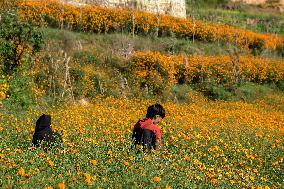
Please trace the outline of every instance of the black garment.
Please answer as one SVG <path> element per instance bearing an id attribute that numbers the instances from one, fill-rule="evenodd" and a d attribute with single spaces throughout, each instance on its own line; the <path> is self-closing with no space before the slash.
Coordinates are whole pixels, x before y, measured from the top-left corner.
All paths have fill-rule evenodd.
<path id="1" fill-rule="evenodd" d="M 143 151 L 147 151 L 146 150 L 150 151 L 152 149 L 156 149 L 156 136 L 153 131 L 147 129 L 135 128 L 133 131 L 132 140 L 135 147 L 138 145 L 142 145 L 143 147 Z"/>
<path id="2" fill-rule="evenodd" d="M 33 136 L 33 141 L 32 139 L 33 144 L 37 147 L 42 143 L 46 144 L 43 146 L 45 147 L 52 147 L 62 143 L 62 138 L 60 134 L 56 132 L 53 132 L 52 128 L 51 127 L 51 117 L 52 116 L 43 114 L 37 121 L 36 123 L 35 132 Z"/>

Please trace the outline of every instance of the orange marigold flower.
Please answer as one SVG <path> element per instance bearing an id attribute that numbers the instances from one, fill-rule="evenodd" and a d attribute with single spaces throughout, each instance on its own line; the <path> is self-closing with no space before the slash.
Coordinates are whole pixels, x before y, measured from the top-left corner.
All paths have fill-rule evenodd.
<path id="1" fill-rule="evenodd" d="M 47 187 L 43 188 L 45 189 L 53 189 L 53 187 L 49 186 Z"/>
<path id="2" fill-rule="evenodd" d="M 89 184 L 91 183 L 91 175 L 87 173 L 85 173 L 83 174 L 85 178 L 85 182 Z"/>
<path id="3" fill-rule="evenodd" d="M 90 162 L 94 165 L 98 164 L 97 163 L 97 161 L 95 160 L 90 160 Z"/>
<path id="4" fill-rule="evenodd" d="M 48 160 L 48 164 L 50 167 L 54 167 L 54 162 L 50 160 Z"/>
<path id="5" fill-rule="evenodd" d="M 62 182 L 58 184 L 58 189 L 65 189 L 65 184 Z"/>
<path id="6" fill-rule="evenodd" d="M 21 176 L 24 176 L 25 174 L 25 170 L 22 168 L 20 168 L 17 173 Z"/>
<path id="7" fill-rule="evenodd" d="M 184 157 L 186 161 L 190 161 L 190 157 L 186 155 Z"/>
<path id="8" fill-rule="evenodd" d="M 128 163 L 130 162 L 125 161 L 124 160 L 124 165 L 127 166 L 131 165 Z"/>
<path id="9" fill-rule="evenodd" d="M 144 160 L 149 161 L 150 159 L 147 155 L 146 157 L 145 155 Z"/>
<path id="10" fill-rule="evenodd" d="M 156 176 L 154 177 L 153 178 L 153 182 L 157 183 L 161 181 L 161 178 L 157 176 Z"/>
<path id="11" fill-rule="evenodd" d="M 168 185 L 166 185 L 166 189 L 172 189 L 172 187 Z"/>
<path id="12" fill-rule="evenodd" d="M 211 182 L 214 186 L 215 185 L 219 183 L 220 182 L 216 179 L 212 179 Z"/>

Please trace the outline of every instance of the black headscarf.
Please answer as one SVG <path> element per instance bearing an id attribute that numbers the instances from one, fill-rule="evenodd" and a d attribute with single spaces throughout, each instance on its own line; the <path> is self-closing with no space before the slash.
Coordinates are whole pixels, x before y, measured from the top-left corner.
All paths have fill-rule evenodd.
<path id="1" fill-rule="evenodd" d="M 46 129 L 51 131 L 52 133 L 51 124 L 51 117 L 52 116 L 43 114 L 36 122 L 35 133 L 38 132 L 39 132 Z"/>
<path id="2" fill-rule="evenodd" d="M 51 117 L 52 116 L 43 114 L 36 122 L 35 132 L 33 136 L 33 141 L 32 141 L 35 146 L 39 146 L 39 144 L 43 141 L 47 142 L 50 145 L 48 146 L 52 145 L 57 142 L 60 143 L 62 142 L 61 135 L 58 133 L 53 132 L 52 128 L 51 127 Z"/>

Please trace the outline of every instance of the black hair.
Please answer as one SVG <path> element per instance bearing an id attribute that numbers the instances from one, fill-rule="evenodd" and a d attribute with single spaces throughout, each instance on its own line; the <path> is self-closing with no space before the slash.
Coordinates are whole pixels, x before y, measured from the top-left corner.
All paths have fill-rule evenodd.
<path id="1" fill-rule="evenodd" d="M 157 104 L 152 105 L 148 107 L 147 111 L 146 118 L 150 118 L 151 119 L 155 117 L 157 115 L 161 116 L 163 119 L 165 116 L 165 111 L 162 105 L 161 105 L 157 103 Z"/>

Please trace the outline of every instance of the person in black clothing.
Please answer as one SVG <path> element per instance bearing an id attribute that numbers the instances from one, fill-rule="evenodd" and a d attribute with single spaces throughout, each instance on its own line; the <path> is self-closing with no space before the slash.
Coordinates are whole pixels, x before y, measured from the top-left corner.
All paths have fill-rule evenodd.
<path id="1" fill-rule="evenodd" d="M 42 147 L 52 147 L 60 145 L 62 142 L 62 138 L 60 134 L 56 132 L 53 132 L 52 128 L 51 127 L 51 117 L 52 116 L 43 114 L 36 122 L 35 133 L 34 133 L 32 142 L 34 145 L 34 146 L 38 147 L 42 145 L 44 146 Z"/>

